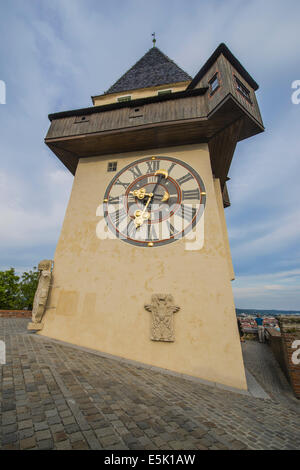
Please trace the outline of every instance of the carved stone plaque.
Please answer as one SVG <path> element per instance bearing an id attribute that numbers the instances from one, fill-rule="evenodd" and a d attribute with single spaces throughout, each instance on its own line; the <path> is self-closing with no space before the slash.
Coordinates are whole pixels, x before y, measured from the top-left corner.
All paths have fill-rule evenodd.
<path id="1" fill-rule="evenodd" d="M 144 305 L 144 308 L 152 314 L 151 340 L 156 341 L 173 342 L 175 341 L 174 330 L 174 326 L 173 315 L 180 310 L 180 307 L 174 305 L 174 301 L 172 295 L 168 294 L 154 294 L 151 298 L 152 304 Z"/>

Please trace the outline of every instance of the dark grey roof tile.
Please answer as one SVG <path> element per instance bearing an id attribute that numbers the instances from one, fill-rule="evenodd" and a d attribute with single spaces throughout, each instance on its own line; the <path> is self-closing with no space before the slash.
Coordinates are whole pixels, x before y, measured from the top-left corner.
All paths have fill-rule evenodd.
<path id="1" fill-rule="evenodd" d="M 129 91 L 130 90 L 143 88 L 191 80 L 192 78 L 156 47 L 152 47 L 148 52 L 113 85 L 107 90 L 106 94 Z"/>

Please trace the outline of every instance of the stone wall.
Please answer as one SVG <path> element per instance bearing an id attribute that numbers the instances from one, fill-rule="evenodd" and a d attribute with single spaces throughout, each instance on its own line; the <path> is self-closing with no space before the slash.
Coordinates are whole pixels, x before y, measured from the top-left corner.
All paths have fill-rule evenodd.
<path id="1" fill-rule="evenodd" d="M 27 310 L 0 310 L 0 318 L 31 318 L 32 314 L 31 311 Z"/>
<path id="2" fill-rule="evenodd" d="M 267 343 L 271 348 L 273 354 L 280 366 L 285 375 L 290 382 L 290 379 L 287 367 L 284 356 L 283 341 L 281 335 L 281 333 L 274 328 L 269 327 L 265 329 Z"/>
<path id="3" fill-rule="evenodd" d="M 280 316 L 278 319 L 281 332 L 282 344 L 284 361 L 288 372 L 288 377 L 296 397 L 300 398 L 300 316 Z"/>

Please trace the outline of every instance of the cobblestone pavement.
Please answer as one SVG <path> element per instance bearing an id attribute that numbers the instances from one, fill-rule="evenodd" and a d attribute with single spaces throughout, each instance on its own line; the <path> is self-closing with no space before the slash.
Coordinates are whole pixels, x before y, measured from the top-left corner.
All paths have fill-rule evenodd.
<path id="1" fill-rule="evenodd" d="M 272 400 L 283 404 L 288 408 L 292 409 L 298 413 L 300 410 L 300 401 L 294 395 L 286 377 L 285 376 L 273 354 L 271 348 L 266 344 L 262 344 L 257 341 L 246 341 L 242 346 L 245 366 L 262 386 L 264 390 L 268 393 Z"/>
<path id="2" fill-rule="evenodd" d="M 179 450 L 212 449 L 300 449 L 300 405 L 288 406 L 284 401 L 259 399 L 214 388 L 176 377 L 113 360 L 54 342 L 26 332 L 27 319 L 0 319 L 0 340 L 5 340 L 7 352 L 6 364 L 0 367 L 1 420 L 0 433 L 0 449 L 150 449 Z"/>

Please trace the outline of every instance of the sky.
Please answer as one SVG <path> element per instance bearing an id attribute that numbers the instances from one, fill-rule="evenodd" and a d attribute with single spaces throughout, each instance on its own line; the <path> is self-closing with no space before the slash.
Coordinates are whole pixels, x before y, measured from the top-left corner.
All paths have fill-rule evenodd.
<path id="1" fill-rule="evenodd" d="M 0 93 L 6 86 L 6 100 L 0 99 L 0 270 L 13 267 L 19 272 L 30 269 L 42 259 L 53 258 L 74 178 L 43 142 L 49 126 L 48 114 L 92 105 L 90 97 L 104 92 L 152 46 L 151 33 L 155 31 L 158 47 L 193 77 L 220 43 L 224 42 L 260 85 L 257 95 L 266 131 L 238 144 L 230 170 L 228 187 L 232 206 L 225 211 L 236 279 L 233 284 L 236 307 L 241 308 L 300 310 L 300 206 L 299 202 L 300 150 L 300 105 L 292 103 L 292 82 L 300 80 L 299 43 L 300 2 L 295 0 L 189 0 L 185 2 L 174 0 L 24 0 L 0 0 Z"/>

